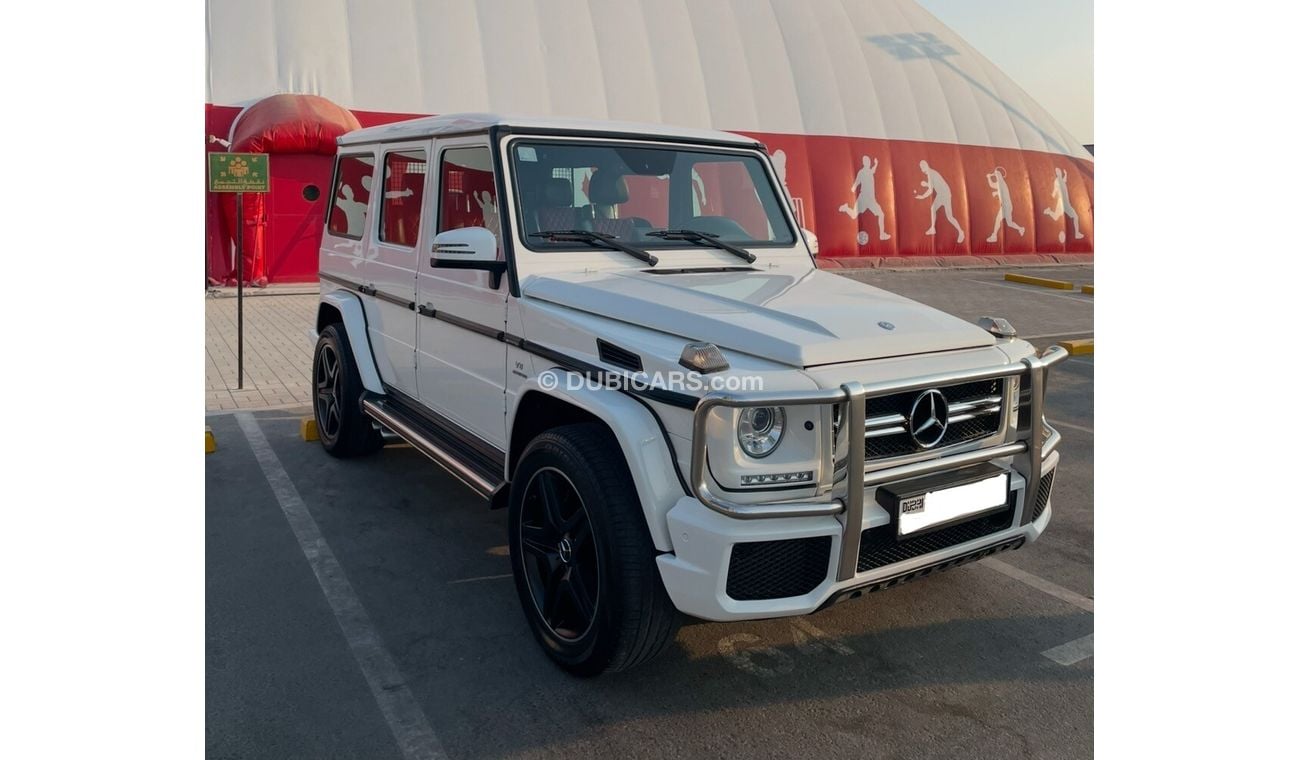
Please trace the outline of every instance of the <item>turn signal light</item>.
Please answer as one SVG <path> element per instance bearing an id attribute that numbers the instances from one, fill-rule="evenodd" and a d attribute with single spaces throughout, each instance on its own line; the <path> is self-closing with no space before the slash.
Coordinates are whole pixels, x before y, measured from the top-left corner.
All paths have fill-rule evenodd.
<path id="1" fill-rule="evenodd" d="M 978 321 L 978 325 L 985 330 L 996 337 L 1003 338 L 1013 338 L 1017 336 L 1017 331 L 1008 320 L 999 317 L 981 316 Z"/>
<path id="2" fill-rule="evenodd" d="M 722 371 L 729 368 L 729 363 L 718 347 L 710 343 L 688 343 L 683 349 L 679 362 L 684 367 L 706 374 Z"/>

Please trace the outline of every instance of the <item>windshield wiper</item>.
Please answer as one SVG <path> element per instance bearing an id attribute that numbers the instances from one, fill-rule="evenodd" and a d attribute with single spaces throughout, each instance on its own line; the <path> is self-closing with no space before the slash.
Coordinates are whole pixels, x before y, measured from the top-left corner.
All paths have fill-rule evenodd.
<path id="1" fill-rule="evenodd" d="M 717 248 L 726 251 L 743 259 L 749 263 L 755 262 L 757 257 L 750 252 L 721 240 L 718 235 L 689 229 L 671 229 L 645 233 L 649 236 L 657 237 L 667 240 L 680 240 Z"/>
<path id="2" fill-rule="evenodd" d="M 644 250 L 619 242 L 614 236 L 587 230 L 556 230 L 530 233 L 529 237 L 539 238 L 553 242 L 582 242 L 587 243 L 595 247 L 604 246 L 609 249 L 622 251 L 652 266 L 658 264 L 658 258 Z"/>

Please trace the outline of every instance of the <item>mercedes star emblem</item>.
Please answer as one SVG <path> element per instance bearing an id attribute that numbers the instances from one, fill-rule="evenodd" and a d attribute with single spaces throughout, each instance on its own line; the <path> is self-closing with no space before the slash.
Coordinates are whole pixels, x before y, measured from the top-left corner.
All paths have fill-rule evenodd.
<path id="1" fill-rule="evenodd" d="M 925 449 L 933 448 L 943 439 L 949 424 L 949 413 L 947 400 L 939 390 L 933 389 L 924 392 L 916 398 L 908 418 L 910 434 L 916 444 Z"/>

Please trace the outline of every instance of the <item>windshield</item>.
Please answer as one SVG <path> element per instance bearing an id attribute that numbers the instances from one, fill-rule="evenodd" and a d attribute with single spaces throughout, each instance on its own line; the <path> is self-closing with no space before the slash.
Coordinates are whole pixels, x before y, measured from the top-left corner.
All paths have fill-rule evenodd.
<path id="1" fill-rule="evenodd" d="M 754 154 L 727 152 L 723 150 L 662 148 L 601 143 L 523 141 L 514 143 L 511 156 L 520 226 L 526 246 L 535 250 L 591 250 L 569 236 L 544 234 L 548 232 L 589 231 L 643 248 L 697 248 L 689 239 L 695 232 L 695 244 L 710 238 L 744 248 L 794 245 L 795 236 L 762 163 Z"/>

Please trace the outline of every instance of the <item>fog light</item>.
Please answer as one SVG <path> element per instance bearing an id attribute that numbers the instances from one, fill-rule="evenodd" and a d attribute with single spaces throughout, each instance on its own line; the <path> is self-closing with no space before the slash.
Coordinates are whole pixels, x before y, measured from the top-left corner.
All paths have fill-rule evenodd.
<path id="1" fill-rule="evenodd" d="M 786 473 L 771 473 L 751 475 L 741 475 L 741 485 L 761 485 L 811 482 L 813 477 L 813 471 L 801 471 Z"/>

